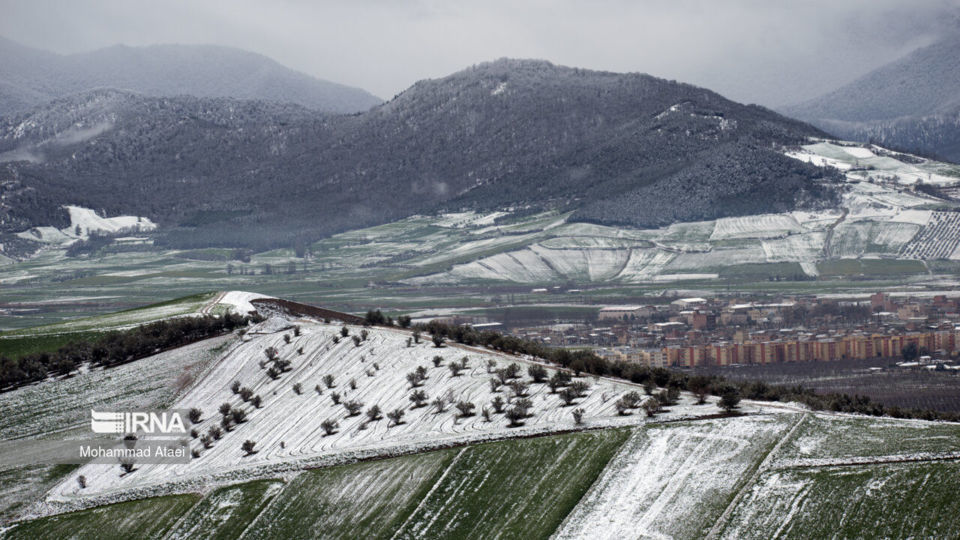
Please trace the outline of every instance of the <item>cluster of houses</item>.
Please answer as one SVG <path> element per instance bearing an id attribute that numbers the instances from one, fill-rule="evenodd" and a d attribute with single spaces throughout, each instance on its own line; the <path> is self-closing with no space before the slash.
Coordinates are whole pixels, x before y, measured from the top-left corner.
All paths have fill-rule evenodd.
<path id="1" fill-rule="evenodd" d="M 918 351 L 931 351 L 941 358 L 954 357 L 958 351 L 957 346 L 960 342 L 960 329 L 951 328 L 926 332 L 909 332 L 901 334 L 855 333 L 815 334 L 807 332 L 799 332 L 791 339 L 786 339 L 730 341 L 699 345 L 679 344 L 655 348 L 615 347 L 599 349 L 599 353 L 605 357 L 652 366 L 669 367 L 724 366 L 739 364 L 764 364 L 790 362 L 835 361 L 845 359 L 898 358 L 910 344 L 914 344 Z"/>

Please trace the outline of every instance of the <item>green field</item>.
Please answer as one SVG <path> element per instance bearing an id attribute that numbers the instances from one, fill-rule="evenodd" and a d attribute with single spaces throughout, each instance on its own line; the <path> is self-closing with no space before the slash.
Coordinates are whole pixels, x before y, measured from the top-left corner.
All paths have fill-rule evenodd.
<path id="1" fill-rule="evenodd" d="M 455 450 L 447 450 L 302 473 L 289 484 L 278 501 L 263 514 L 249 532 L 249 538 L 313 538 L 320 536 L 331 538 L 388 538 L 444 472 L 456 454 Z"/>
<path id="2" fill-rule="evenodd" d="M 206 497 L 186 514 L 172 533 L 172 537 L 196 539 L 226 539 L 237 538 L 273 499 L 283 486 L 282 481 L 262 480 L 218 489 Z"/>
<path id="3" fill-rule="evenodd" d="M 939 463 L 875 465 L 804 470 L 773 471 L 764 475 L 738 509 L 722 536 L 729 538 L 955 538 L 960 528 L 960 498 L 956 497 L 960 472 L 960 462 Z"/>
<path id="4" fill-rule="evenodd" d="M 547 538 L 573 508 L 629 435 L 629 430 L 607 430 L 607 431 L 521 440 L 470 447 L 457 458 L 453 466 L 401 528 L 398 536 L 402 538 L 490 538 L 498 535 L 509 538 Z"/>
<path id="5" fill-rule="evenodd" d="M 645 428 L 613 429 L 501 441 L 305 471 L 286 478 L 253 481 L 214 489 L 210 494 L 167 496 L 110 505 L 16 524 L 4 538 L 512 538 L 585 537 L 607 534 L 693 538 L 712 532 L 723 538 L 799 538 L 952 537 L 960 528 L 960 460 L 950 457 L 957 447 L 959 425 L 826 415 L 760 415 L 735 418 L 656 424 Z M 897 462 L 891 453 L 931 452 L 931 461 Z M 51 471 L 53 481 L 67 471 Z M 3 481 L 21 481 L 7 473 Z"/>
<path id="6" fill-rule="evenodd" d="M 44 334 L 32 336 L 28 335 L 24 336 L 15 335 L 10 337 L 0 334 L 0 356 L 5 356 L 10 358 L 17 359 L 25 355 L 45 352 L 50 353 L 55 352 L 68 343 L 86 341 L 94 341 L 103 334 L 99 332 L 76 332 L 61 334 Z"/>
<path id="7" fill-rule="evenodd" d="M 32 540 L 66 538 L 100 540 L 116 539 L 123 540 L 134 538 L 160 538 L 200 499 L 200 495 L 178 495 L 133 501 L 104 506 L 88 510 L 64 514 L 36 520 L 20 524 L 6 534 L 5 538 Z"/>

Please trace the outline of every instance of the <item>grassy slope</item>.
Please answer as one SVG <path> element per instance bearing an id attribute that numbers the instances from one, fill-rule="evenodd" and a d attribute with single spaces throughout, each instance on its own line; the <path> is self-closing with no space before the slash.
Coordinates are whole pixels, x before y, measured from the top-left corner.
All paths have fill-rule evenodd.
<path id="1" fill-rule="evenodd" d="M 960 475 L 960 464 L 953 462 L 940 463 L 894 464 L 773 471 L 765 473 L 734 514 L 724 536 L 728 538 L 823 538 L 830 537 L 853 538 L 953 538 L 960 529 L 960 500 L 955 496 Z"/>
<path id="2" fill-rule="evenodd" d="M 960 450 L 960 425 L 952 424 L 850 416 L 806 415 L 803 421 L 779 450 L 768 469 L 762 472 L 733 511 L 721 534 L 722 538 L 798 538 L 837 537 L 847 538 L 910 537 L 952 538 L 960 528 L 960 501 L 954 496 L 960 487 L 960 461 L 953 459 L 912 463 L 895 462 L 900 459 L 936 455 L 953 455 Z"/>
<path id="3" fill-rule="evenodd" d="M 16 527 L 7 534 L 7 538 L 32 540 L 48 538 L 65 538 L 105 540 L 109 539 L 156 538 L 161 536 L 169 530 L 179 518 L 199 500 L 199 495 L 178 495 L 133 501 L 100 507 L 89 510 L 59 515 L 24 523 Z"/>
<path id="4" fill-rule="evenodd" d="M 294 479 L 284 491 L 281 498 L 261 515 L 247 535 L 251 538 L 313 538 L 319 535 L 330 538 L 389 538 L 401 520 L 413 510 L 419 501 L 443 473 L 457 452 L 449 450 L 306 472 Z"/>
<path id="5" fill-rule="evenodd" d="M 509 444 L 488 444 L 471 447 L 465 450 L 448 473 L 404 524 L 398 536 L 402 538 L 487 538 L 499 535 L 511 538 L 548 538 L 594 481 L 629 434 L 629 429 L 607 431 L 513 441 Z"/>
<path id="6" fill-rule="evenodd" d="M 94 341 L 103 334 L 99 332 L 75 332 L 63 334 L 50 334 L 14 336 L 8 337 L 0 335 L 0 356 L 5 356 L 10 358 L 17 359 L 29 354 L 48 352 L 52 353 L 68 343 L 85 341 L 84 342 Z"/>
<path id="7" fill-rule="evenodd" d="M 706 429 L 704 440 L 714 446 L 738 439 L 709 431 L 716 422 L 683 422 L 636 430 L 606 430 L 490 443 L 303 472 L 285 484 L 278 480 L 262 480 L 217 489 L 198 503 L 199 495 L 169 496 L 118 504 L 22 523 L 7 533 L 10 538 L 97 537 L 124 537 L 229 538 L 244 532 L 243 538 L 332 538 L 549 537 L 601 476 L 615 473 L 613 455 L 631 455 L 641 460 L 647 452 L 622 446 L 633 432 L 635 440 L 647 440 L 652 432 L 663 437 L 683 461 L 696 457 L 696 452 L 670 441 L 671 434 Z M 675 524 L 659 521 L 656 528 L 678 537 L 699 536 L 711 525 L 734 490 L 744 484 L 744 491 L 719 534 L 726 538 L 811 537 L 947 537 L 960 530 L 960 501 L 954 496 L 960 484 L 960 461 L 834 465 L 797 465 L 796 458 L 828 459 L 871 458 L 892 453 L 957 451 L 957 425 L 808 414 L 751 484 L 747 481 L 753 470 L 727 471 L 730 456 L 713 455 L 713 446 L 703 455 L 717 463 L 692 469 L 696 474 L 670 475 L 667 492 L 647 501 L 624 480 L 617 504 L 638 508 L 682 509 Z M 713 478 L 723 471 L 733 474 L 727 489 L 717 492 L 702 475 Z M 584 529 L 602 535 L 607 520 L 602 513 Z M 742 458 L 753 463 L 764 454 L 747 451 Z M 752 423 L 775 422 L 761 416 L 744 418 Z M 739 428 L 734 432 L 751 440 L 753 435 Z M 765 434 L 761 448 L 773 443 Z M 648 475 L 664 475 L 655 466 Z M 704 503 L 713 496 L 717 505 Z"/>
<path id="8" fill-rule="evenodd" d="M 178 298 L 136 308 L 103 315 L 70 320 L 60 323 L 4 332 L 0 334 L 0 340 L 17 340 L 23 337 L 37 338 L 43 336 L 71 334 L 83 336 L 96 335 L 96 333 L 129 326 L 151 322 L 171 317 L 195 313 L 217 294 L 213 292 L 206 292 Z"/>
<path id="9" fill-rule="evenodd" d="M 177 525 L 170 536 L 174 538 L 207 539 L 222 539 L 237 538 L 270 502 L 283 486 L 283 482 L 276 480 L 262 480 L 221 488 L 216 490 L 191 509 Z"/>

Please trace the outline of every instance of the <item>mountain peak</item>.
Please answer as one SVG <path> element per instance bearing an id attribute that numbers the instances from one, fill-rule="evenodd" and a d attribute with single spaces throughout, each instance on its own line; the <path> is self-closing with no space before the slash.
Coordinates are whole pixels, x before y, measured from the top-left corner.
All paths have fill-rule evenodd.
<path id="1" fill-rule="evenodd" d="M 114 87 L 159 97 L 189 94 L 198 97 L 222 97 L 292 103 L 326 113 L 353 113 L 369 109 L 383 101 L 366 91 L 323 80 L 292 70 L 261 54 L 234 48 L 214 45 L 187 45 L 173 44 L 141 46 L 116 45 L 85 53 L 59 55 L 22 46 L 4 38 L 0 43 L 0 116 L 22 111 L 55 98 L 84 92 L 95 88 Z"/>

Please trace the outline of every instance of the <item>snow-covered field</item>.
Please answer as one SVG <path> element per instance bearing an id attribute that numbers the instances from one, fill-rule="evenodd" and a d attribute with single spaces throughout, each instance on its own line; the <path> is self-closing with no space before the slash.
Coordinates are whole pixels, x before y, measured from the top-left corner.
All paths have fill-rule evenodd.
<path id="1" fill-rule="evenodd" d="M 956 459 L 960 459 L 960 424 L 811 412 L 796 404 L 741 402 L 742 416 L 718 418 L 714 396 L 700 406 L 688 395 L 651 420 L 638 411 L 619 417 L 612 403 L 636 385 L 587 376 L 588 392 L 568 408 L 543 384 L 528 384 L 533 413 L 521 427 L 510 428 L 501 413 L 487 421 L 480 412 L 496 397 L 507 398 L 510 390 L 491 391 L 487 360 L 501 368 L 516 362 L 526 382 L 532 360 L 452 345 L 436 349 L 430 342 L 407 345 L 408 331 L 372 327 L 358 347 L 350 337 L 334 341 L 342 326 L 274 317 L 249 330 L 243 337 L 226 336 L 112 369 L 86 373 L 0 395 L 7 437 L 81 424 L 87 409 L 105 404 L 120 408 L 165 405 L 203 410 L 200 432 L 219 424 L 221 403 L 246 412 L 248 417 L 205 450 L 195 438 L 188 443 L 202 455 L 185 465 L 138 465 L 135 471 L 122 476 L 119 465 L 85 465 L 64 478 L 27 514 L 40 516 L 155 495 L 203 493 L 198 504 L 177 505 L 182 518 L 168 517 L 177 537 L 244 529 L 257 538 L 309 528 L 347 534 L 359 515 L 358 531 L 407 537 L 453 534 L 488 536 L 500 530 L 553 531 L 557 538 L 773 537 L 783 532 L 821 536 L 816 516 L 833 512 L 863 530 L 914 531 L 920 536 L 938 536 L 954 527 L 956 518 L 935 519 L 958 487 Z M 444 411 L 411 404 L 408 374 L 425 367 L 422 389 L 430 399 L 443 398 Z M 571 410 L 583 408 L 587 433 L 476 446 L 472 443 L 576 430 Z M 274 380 L 259 366 L 271 346 L 292 368 Z M 883 515 L 885 505 L 907 505 L 920 487 L 925 510 Z M 235 380 L 263 399 L 259 409 L 244 401 L 229 388 Z M 342 401 L 363 402 L 360 414 L 352 416 L 332 399 L 335 391 Z M 452 403 L 473 401 L 477 414 L 460 418 Z M 468 367 L 456 377 L 448 366 L 467 357 Z M 403 422 L 395 426 L 384 413 L 404 409 Z M 236 293 L 218 297 L 240 305 L 251 297 Z M 255 453 L 246 456 L 239 446 L 246 440 L 256 441 Z M 371 420 L 364 413 L 377 404 L 385 417 Z M 103 526 L 93 514 L 80 514 L 86 526 Z M 339 423 L 329 436 L 320 424 L 329 418 Z M 532 511 L 543 521 L 511 519 Z M 79 489 L 77 475 L 86 477 L 87 488 Z M 366 460 L 346 467 L 326 466 Z M 363 329 L 350 326 L 351 337 Z M 332 374 L 333 389 L 323 379 Z M 184 368 L 193 376 L 181 380 Z"/>
<path id="2" fill-rule="evenodd" d="M 723 218 L 716 221 L 716 226 L 710 237 L 710 241 L 740 238 L 764 238 L 785 236 L 789 234 L 803 232 L 803 228 L 797 220 L 790 214 L 765 214 L 763 215 L 728 218 Z"/>
<path id="3" fill-rule="evenodd" d="M 943 169 L 939 163 L 928 160 L 922 160 L 918 163 L 909 163 L 895 158 L 898 154 L 873 145 L 861 145 L 854 143 L 843 143 L 823 141 L 803 146 L 800 151 L 786 152 L 788 156 L 820 166 L 832 166 L 842 170 L 860 169 L 857 173 L 865 177 L 871 177 L 904 184 L 913 184 L 920 182 L 937 185 L 953 185 L 960 182 L 960 178 L 943 174 Z"/>
<path id="4" fill-rule="evenodd" d="M 413 283 L 505 280 L 526 283 L 561 281 L 638 283 L 663 279 L 713 279 L 717 274 L 690 269 L 714 269 L 736 265 L 799 262 L 807 275 L 817 276 L 817 263 L 830 258 L 892 257 L 908 259 L 939 259 L 960 258 L 960 227 L 953 225 L 953 212 L 936 212 L 928 208 L 945 202 L 912 189 L 917 182 L 951 185 L 960 183 L 960 178 L 944 175 L 942 164 L 929 161 L 913 164 L 895 159 L 896 153 L 832 142 L 815 142 L 787 155 L 820 165 L 834 166 L 846 172 L 848 180 L 840 208 L 727 218 L 710 221 L 679 223 L 658 229 L 645 230 L 580 223 L 566 223 L 548 230 L 530 231 L 526 237 L 495 237 L 462 244 L 426 260 L 432 265 L 447 260 L 454 263 L 448 271 L 408 280 Z M 469 224 L 470 214 L 452 216 Z M 462 256 L 476 254 L 476 259 L 463 263 Z"/>
<path id="5" fill-rule="evenodd" d="M 719 518 L 742 478 L 796 422 L 796 415 L 775 415 L 690 422 L 679 425 L 650 426 L 635 433 L 608 466 L 605 472 L 567 518 L 556 535 L 557 538 L 592 538 L 615 539 L 640 538 L 685 538 L 702 537 Z"/>

